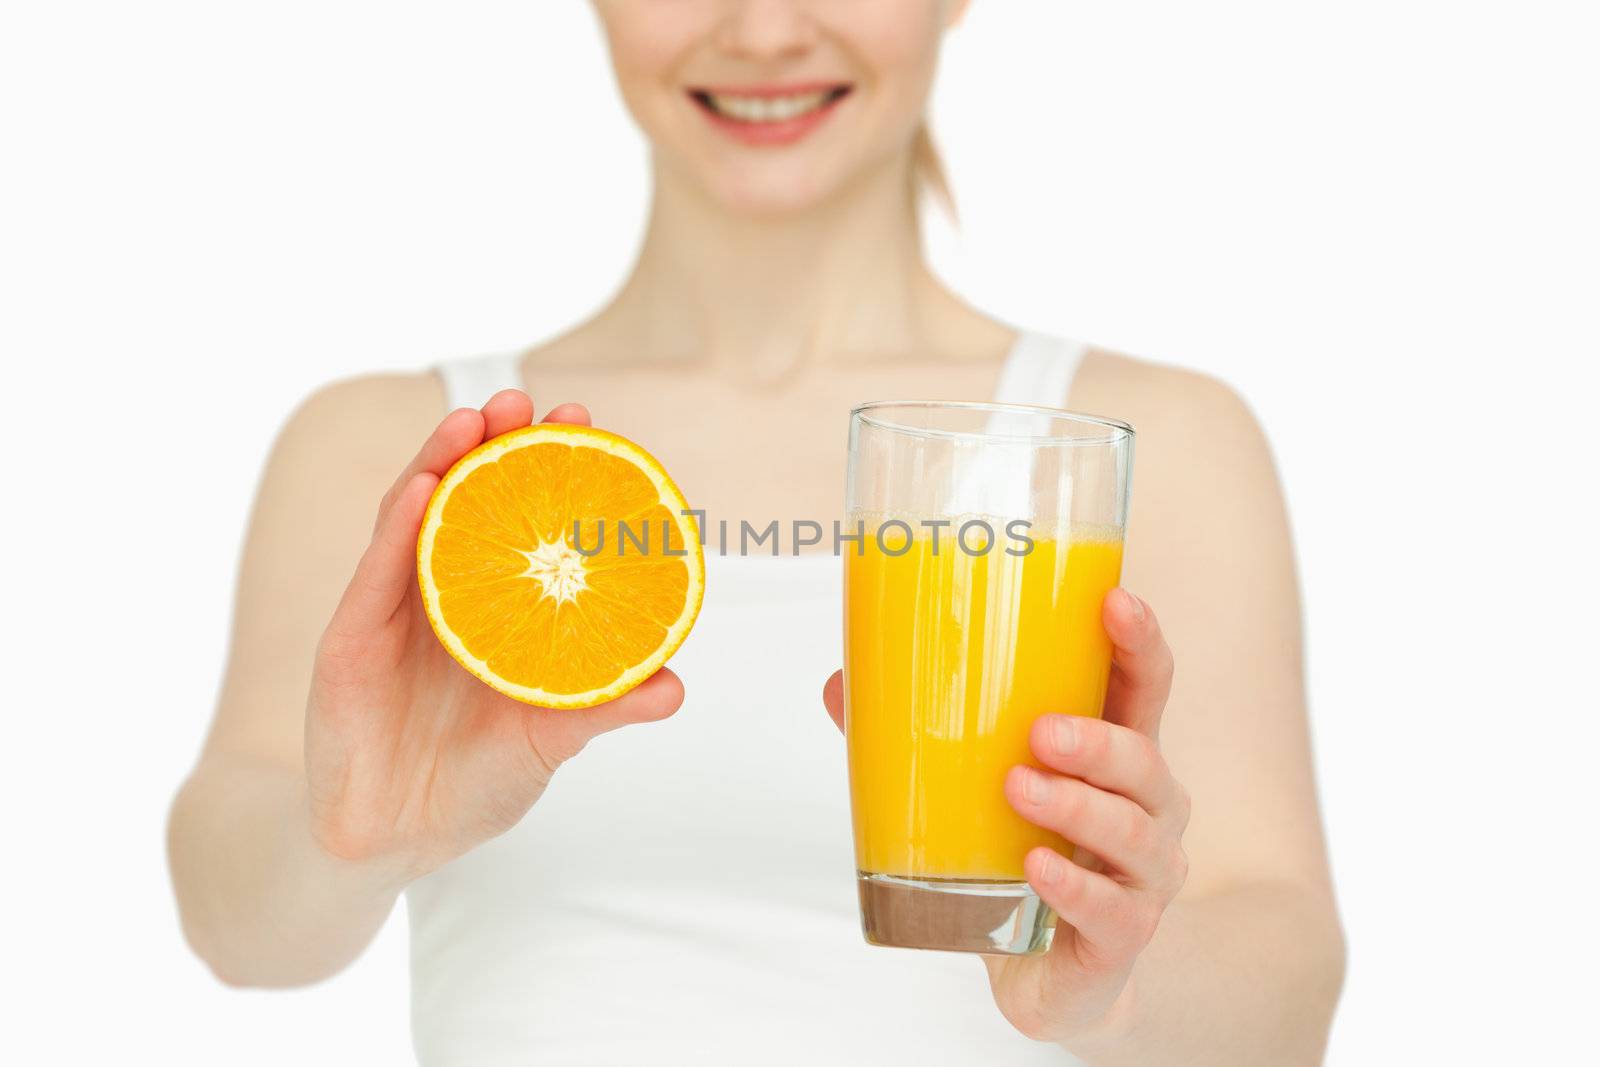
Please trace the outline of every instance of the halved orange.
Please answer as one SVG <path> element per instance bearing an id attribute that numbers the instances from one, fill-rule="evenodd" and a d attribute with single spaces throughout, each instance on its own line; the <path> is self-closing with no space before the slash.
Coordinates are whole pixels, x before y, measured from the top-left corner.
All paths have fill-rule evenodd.
<path id="1" fill-rule="evenodd" d="M 597 428 L 540 423 L 501 435 L 470 451 L 448 471 L 436 489 L 425 514 L 418 545 L 418 577 L 426 613 L 443 647 L 467 670 L 498 691 L 525 703 L 556 708 L 584 708 L 618 697 L 651 676 L 679 648 L 695 621 L 703 597 L 704 561 L 698 527 L 680 491 L 657 460 L 633 442 Z"/>

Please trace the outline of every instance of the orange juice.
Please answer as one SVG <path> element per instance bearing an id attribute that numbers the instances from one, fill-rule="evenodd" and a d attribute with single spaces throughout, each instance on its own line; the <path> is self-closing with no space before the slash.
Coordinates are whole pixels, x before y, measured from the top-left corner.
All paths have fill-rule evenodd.
<path id="1" fill-rule="evenodd" d="M 1027 555 L 1008 555 L 1004 536 L 985 554 L 964 553 L 947 534 L 937 542 L 919 533 L 903 554 L 893 555 L 905 539 L 886 534 L 888 552 L 868 534 L 859 555 L 847 549 L 845 566 L 847 724 L 857 867 L 864 873 L 920 879 L 1021 880 L 1025 853 L 1034 846 L 1047 844 L 1069 855 L 1069 843 L 1019 817 L 1004 797 L 1003 782 L 1012 765 L 1032 763 L 1027 737 L 1033 720 L 1046 713 L 1099 716 L 1109 676 L 1111 648 L 1100 619 L 1103 598 L 1121 579 L 1122 542 L 1092 533 L 1059 541 L 1035 538 Z"/>

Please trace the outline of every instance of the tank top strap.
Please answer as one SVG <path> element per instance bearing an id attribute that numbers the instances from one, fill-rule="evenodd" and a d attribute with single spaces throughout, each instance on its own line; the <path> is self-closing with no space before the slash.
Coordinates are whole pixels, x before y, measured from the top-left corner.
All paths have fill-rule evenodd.
<path id="1" fill-rule="evenodd" d="M 466 407 L 480 407 L 497 392 L 507 388 L 523 389 L 520 366 L 521 352 L 487 354 L 450 360 L 439 363 L 434 369 L 444 384 L 448 410 Z"/>
<path id="2" fill-rule="evenodd" d="M 1021 332 L 1002 368 L 993 399 L 998 403 L 1043 406 L 1057 408 L 1065 407 L 1073 378 L 1087 348 L 1083 343 L 1031 332 Z"/>
<path id="3" fill-rule="evenodd" d="M 1033 439 L 1050 433 L 1050 417 L 1044 413 L 1001 410 L 991 412 L 985 422 L 985 431 L 998 437 L 964 461 L 956 482 L 954 505 L 961 513 L 1020 516 L 1029 513 L 1035 457 L 1032 446 Z M 994 394 L 995 403 L 1060 409 L 1065 407 L 1071 383 L 1086 347 L 1080 343 L 1033 333 L 1021 333 L 1004 363 Z"/>

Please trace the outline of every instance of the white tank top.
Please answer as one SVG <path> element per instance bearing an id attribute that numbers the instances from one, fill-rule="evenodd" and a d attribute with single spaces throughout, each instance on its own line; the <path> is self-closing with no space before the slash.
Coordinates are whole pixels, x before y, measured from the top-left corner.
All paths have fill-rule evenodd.
<path id="1" fill-rule="evenodd" d="M 843 739 L 821 706 L 821 684 L 841 664 L 841 563 L 833 555 L 721 557 L 708 545 L 705 601 L 695 628 L 671 663 L 687 687 L 684 706 L 665 722 L 632 726 L 597 738 L 559 773 L 519 826 L 412 885 L 406 893 L 411 939 L 412 1027 L 416 1053 L 423 1067 L 676 1064 L 952 1064 L 1016 1065 L 1069 1063 L 1061 1050 L 1022 1038 L 993 1004 L 982 962 L 976 956 L 870 947 L 860 934 Z M 999 401 L 1062 406 L 1083 350 L 1079 344 L 1024 333 L 1007 358 L 996 393 Z M 521 387 L 516 356 L 493 356 L 442 365 L 451 407 L 478 406 L 500 388 Z"/>

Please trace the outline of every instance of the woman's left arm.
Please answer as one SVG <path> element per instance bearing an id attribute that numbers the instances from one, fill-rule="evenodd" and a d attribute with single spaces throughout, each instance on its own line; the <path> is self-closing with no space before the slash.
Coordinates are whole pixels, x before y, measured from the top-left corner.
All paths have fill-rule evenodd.
<path id="1" fill-rule="evenodd" d="M 1208 887 L 1187 886 L 1190 865 L 1183 841 L 1193 804 L 1160 751 L 1159 730 L 1174 676 L 1174 660 L 1152 609 L 1127 591 L 1117 589 L 1107 598 L 1103 619 L 1114 644 L 1114 668 L 1103 721 L 1050 714 L 1035 721 L 1029 746 L 1046 771 L 1017 766 L 1006 779 L 1006 796 L 1021 815 L 1072 840 L 1084 853 L 1077 863 L 1046 847 L 1033 849 L 1024 860 L 1028 881 L 1062 919 L 1050 951 L 1039 957 L 985 957 L 993 992 L 1001 1011 L 1025 1036 L 1061 1044 L 1094 1065 L 1309 1064 L 1319 1063 L 1341 975 L 1342 945 L 1326 881 L 1317 870 L 1245 872 Z"/>
<path id="2" fill-rule="evenodd" d="M 1231 391 L 1206 378 L 1128 361 L 1084 383 L 1083 409 L 1124 413 L 1140 428 L 1137 500 L 1123 580 L 1160 608 L 1119 590 L 1107 597 L 1103 618 L 1115 649 L 1103 721 L 1046 714 L 1032 729 L 1031 748 L 1044 771 L 1015 767 L 1004 786 L 1018 812 L 1081 846 L 1073 859 L 1040 847 L 1025 857 L 1027 879 L 1062 918 L 1051 950 L 1039 957 L 985 957 L 996 1004 L 1021 1034 L 1060 1044 L 1093 1065 L 1294 1065 L 1319 1063 L 1342 980 L 1344 954 L 1315 796 L 1303 692 L 1300 607 L 1288 526 L 1269 450 L 1251 414 Z M 842 687 L 836 674 L 824 693 L 829 712 L 841 720 Z"/>

